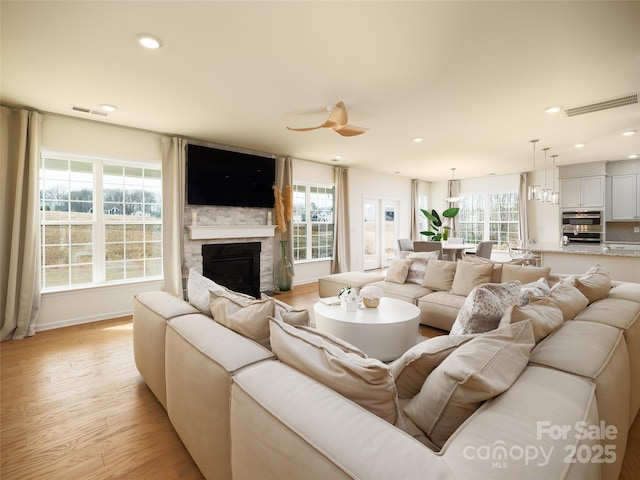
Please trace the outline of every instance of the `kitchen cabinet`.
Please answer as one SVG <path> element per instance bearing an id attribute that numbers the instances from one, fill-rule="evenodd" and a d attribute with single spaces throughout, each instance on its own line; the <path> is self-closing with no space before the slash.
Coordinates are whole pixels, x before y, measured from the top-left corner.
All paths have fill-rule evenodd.
<path id="1" fill-rule="evenodd" d="M 560 208 L 575 208 L 579 209 L 590 208 L 603 208 L 605 196 L 605 175 L 600 175 L 596 176 L 567 178 L 560 179 Z"/>
<path id="2" fill-rule="evenodd" d="M 608 199 L 610 203 L 610 220 L 615 221 L 636 221 L 640 220 L 640 174 L 632 174 L 613 175 L 609 177 L 607 182 L 608 194 Z"/>

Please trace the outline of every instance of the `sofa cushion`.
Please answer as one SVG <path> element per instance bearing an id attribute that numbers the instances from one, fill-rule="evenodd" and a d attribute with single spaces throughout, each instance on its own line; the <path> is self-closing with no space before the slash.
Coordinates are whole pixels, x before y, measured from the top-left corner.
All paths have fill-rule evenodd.
<path id="1" fill-rule="evenodd" d="M 410 259 L 400 259 L 391 261 L 385 277 L 385 281 L 401 284 L 405 283 L 409 270 L 409 268 L 412 262 Z"/>
<path id="2" fill-rule="evenodd" d="M 487 400 L 496 396 L 508 389 L 518 377 L 527 364 L 534 341 L 533 331 L 529 321 L 509 325 L 500 329 L 478 336 L 455 350 L 427 377 L 420 391 L 405 407 L 405 413 L 425 434 L 434 445 L 441 448 L 452 433 Z"/>
<path id="3" fill-rule="evenodd" d="M 423 283 L 427 267 L 428 262 L 433 259 L 438 259 L 440 252 L 433 251 L 435 252 L 416 252 L 408 254 L 406 258 L 412 261 L 411 262 L 406 279 L 406 283 L 414 283 L 420 285 Z"/>
<path id="4" fill-rule="evenodd" d="M 378 282 L 375 282 L 369 285 L 379 287 L 383 291 L 385 297 L 400 299 L 411 303 L 416 304 L 418 299 L 432 292 L 432 290 L 413 283 L 407 283 L 401 284 L 385 281 Z"/>
<path id="5" fill-rule="evenodd" d="M 520 294 L 520 282 L 515 281 L 495 284 L 488 283 L 474 288 L 466 299 L 450 331 L 450 335 L 458 335 L 488 332 L 497 328 L 506 309 L 519 302 Z"/>
<path id="6" fill-rule="evenodd" d="M 211 312 L 209 308 L 210 298 L 210 291 L 221 291 L 224 287 L 216 283 L 212 280 L 202 275 L 193 269 L 190 269 L 187 281 L 187 292 L 188 302 L 193 306 L 206 315 L 211 316 Z"/>
<path id="7" fill-rule="evenodd" d="M 588 305 L 588 299 L 568 280 L 557 282 L 551 289 L 548 297 L 563 313 L 563 317 L 564 321 L 572 319 Z M 545 297 L 530 296 L 530 301 L 536 301 Z"/>
<path id="8" fill-rule="evenodd" d="M 451 292 L 456 295 L 460 295 L 467 296 L 476 287 L 482 284 L 489 283 L 493 272 L 493 264 L 489 263 L 479 263 L 463 260 L 457 262 L 456 271 L 452 285 Z"/>
<path id="9" fill-rule="evenodd" d="M 504 264 L 502 268 L 502 274 L 501 281 L 504 282 L 517 280 L 524 284 L 534 282 L 540 278 L 547 278 L 551 270 L 551 267 L 539 267 L 524 265 Z"/>
<path id="10" fill-rule="evenodd" d="M 391 423 L 395 423 L 399 416 L 396 386 L 388 366 L 376 359 L 362 357 L 349 350 L 345 351 L 334 343 L 326 340 L 326 334 L 319 335 L 315 333 L 315 329 L 294 327 L 271 317 L 270 321 L 271 347 L 279 360 L 309 376 L 332 389 L 371 412 Z"/>
<path id="11" fill-rule="evenodd" d="M 263 300 L 273 300 L 275 304 L 275 315 L 282 320 L 291 325 L 308 326 L 310 323 L 310 318 L 309 311 L 305 309 L 299 310 L 295 309 L 286 303 L 262 293 L 260 298 Z"/>
<path id="12" fill-rule="evenodd" d="M 548 298 L 543 299 L 528 303 L 527 305 L 514 305 L 506 310 L 500 322 L 499 327 L 527 320 L 531 320 L 535 341 L 538 343 L 563 324 L 563 315 L 561 310 Z"/>
<path id="13" fill-rule="evenodd" d="M 611 279 L 609 273 L 597 263 L 583 275 L 576 277 L 574 281 L 574 284 L 579 291 L 592 303 L 607 296 L 611 288 Z"/>
<path id="14" fill-rule="evenodd" d="M 427 377 L 441 362 L 461 345 L 471 340 L 475 336 L 469 335 L 456 336 L 452 335 L 441 335 L 421 342 L 410 349 L 399 358 L 390 364 L 390 369 L 395 381 L 399 398 L 412 398 L 419 392 Z"/>
<path id="15" fill-rule="evenodd" d="M 453 262 L 444 260 L 433 259 L 427 263 L 427 267 L 422 286 L 437 291 L 450 291 L 451 289 L 456 270 L 457 262 Z"/>
<path id="16" fill-rule="evenodd" d="M 529 303 L 531 295 L 538 298 L 548 296 L 550 292 L 550 288 L 546 278 L 542 277 L 534 282 L 528 283 L 521 286 L 520 296 L 519 301 L 519 305 L 525 305 Z"/>
<path id="17" fill-rule="evenodd" d="M 270 336 L 268 318 L 275 314 L 275 303 L 272 299 L 262 300 L 254 300 L 246 304 L 239 303 L 236 299 L 223 295 L 212 300 L 210 307 L 214 320 L 232 330 L 242 335 L 259 343 L 267 348 L 270 348 L 269 339 Z"/>
<path id="18" fill-rule="evenodd" d="M 466 296 L 454 295 L 448 292 L 433 292 L 418 299 L 418 306 L 421 311 L 421 323 L 444 330 L 449 331 L 456 319 L 458 314 L 466 299 Z"/>
<path id="19" fill-rule="evenodd" d="M 613 286 L 609 293 L 608 298 L 612 298 L 621 299 L 632 301 L 640 303 L 640 283 L 622 283 Z"/>

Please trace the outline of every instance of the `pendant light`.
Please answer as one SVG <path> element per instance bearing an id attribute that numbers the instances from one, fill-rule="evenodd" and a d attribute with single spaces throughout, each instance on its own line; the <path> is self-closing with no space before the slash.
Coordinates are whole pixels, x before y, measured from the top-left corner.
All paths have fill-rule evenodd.
<path id="1" fill-rule="evenodd" d="M 558 155 L 554 154 L 553 156 L 552 154 L 553 164 L 553 191 L 551 194 L 551 203 L 556 205 L 559 204 L 559 191 L 556 190 L 556 159 Z"/>
<path id="2" fill-rule="evenodd" d="M 545 157 L 544 168 L 544 189 L 542 190 L 541 201 L 547 203 L 551 203 L 551 196 L 552 192 L 550 188 L 548 188 L 547 179 L 547 153 L 550 148 L 548 147 L 543 148 Z"/>
<path id="3" fill-rule="evenodd" d="M 540 185 L 529 185 L 527 193 L 528 200 L 534 200 L 538 198 L 540 190 Z M 535 159 L 535 144 L 540 140 L 536 139 L 533 139 L 529 141 L 533 146 L 533 165 L 532 178 L 532 182 L 535 181 L 536 164 Z"/>
<path id="4" fill-rule="evenodd" d="M 445 199 L 447 202 L 452 203 L 458 202 L 460 199 L 460 197 L 458 196 L 452 196 L 450 197 L 445 198 Z M 456 168 L 454 167 L 455 168 L 451 168 L 452 174 L 452 178 L 451 180 L 453 183 L 454 179 L 454 175 Z"/>

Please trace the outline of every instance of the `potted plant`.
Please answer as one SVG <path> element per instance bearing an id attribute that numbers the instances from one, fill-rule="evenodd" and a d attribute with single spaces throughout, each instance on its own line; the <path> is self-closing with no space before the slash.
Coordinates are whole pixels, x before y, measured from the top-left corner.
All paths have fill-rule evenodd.
<path id="1" fill-rule="evenodd" d="M 376 286 L 372 285 L 368 285 L 363 287 L 360 291 L 360 297 L 362 300 L 365 307 L 370 308 L 374 308 L 378 307 L 380 299 L 384 293 L 382 289 Z"/>
<path id="2" fill-rule="evenodd" d="M 443 224 L 443 222 L 439 214 L 434 209 L 430 212 L 421 208 L 421 212 L 426 216 L 429 221 L 429 230 L 419 232 L 423 235 L 430 237 L 432 241 L 448 240 L 449 234 L 451 227 Z M 455 207 L 444 210 L 442 213 L 442 218 L 454 218 L 459 212 L 459 207 Z"/>
<path id="3" fill-rule="evenodd" d="M 350 286 L 346 286 L 339 291 L 338 297 L 340 300 L 342 308 L 349 312 L 350 311 L 356 311 L 358 303 L 358 294 L 356 291 L 356 289 Z"/>

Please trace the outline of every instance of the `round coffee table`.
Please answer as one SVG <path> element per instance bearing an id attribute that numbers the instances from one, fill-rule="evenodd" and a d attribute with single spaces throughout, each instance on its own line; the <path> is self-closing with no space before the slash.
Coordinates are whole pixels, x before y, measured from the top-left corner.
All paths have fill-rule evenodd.
<path id="1" fill-rule="evenodd" d="M 355 312 L 348 312 L 339 305 L 327 305 L 320 301 L 314 304 L 314 312 L 316 327 L 337 337 L 359 348 L 370 357 L 378 359 L 385 362 L 397 359 L 405 352 L 416 344 L 418 339 L 420 311 L 418 307 L 410 303 L 396 299 L 382 297 L 378 308 L 365 308 L 361 304 Z"/>

